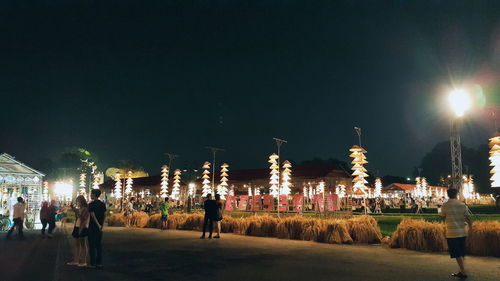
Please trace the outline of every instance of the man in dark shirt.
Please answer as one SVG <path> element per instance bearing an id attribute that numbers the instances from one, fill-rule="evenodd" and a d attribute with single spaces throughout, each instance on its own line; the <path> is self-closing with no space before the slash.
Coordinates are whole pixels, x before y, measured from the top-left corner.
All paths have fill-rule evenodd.
<path id="1" fill-rule="evenodd" d="M 94 267 L 102 268 L 102 247 L 101 243 L 102 239 L 102 231 L 105 217 L 106 207 L 104 203 L 98 199 L 102 192 L 98 189 L 93 189 L 91 192 L 91 197 L 92 201 L 89 205 L 89 211 L 91 216 L 89 226 L 88 240 L 90 259 L 90 268 L 96 268 Z"/>
<path id="2" fill-rule="evenodd" d="M 213 222 L 216 216 L 217 209 L 217 205 L 215 200 L 212 199 L 211 194 L 208 194 L 206 199 L 203 204 L 205 211 L 202 236 L 199 238 L 204 239 L 205 237 L 206 227 L 208 223 L 209 229 L 209 234 L 208 238 L 210 239 L 212 238 L 213 226 Z"/>

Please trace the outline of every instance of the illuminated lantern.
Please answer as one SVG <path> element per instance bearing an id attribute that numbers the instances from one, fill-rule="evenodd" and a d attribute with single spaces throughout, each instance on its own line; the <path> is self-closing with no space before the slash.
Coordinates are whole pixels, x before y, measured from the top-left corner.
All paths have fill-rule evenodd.
<path id="1" fill-rule="evenodd" d="M 48 201 L 49 199 L 49 190 L 48 183 L 49 182 L 45 181 L 43 183 L 43 190 L 42 194 L 43 198 L 44 201 Z"/>
<path id="2" fill-rule="evenodd" d="M 260 189 L 261 188 L 258 187 L 254 188 L 254 194 L 255 196 L 259 196 L 260 194 Z"/>
<path id="3" fill-rule="evenodd" d="M 79 189 L 79 195 L 86 195 L 86 173 L 82 173 L 80 174 Z"/>
<path id="4" fill-rule="evenodd" d="M 99 189 L 99 185 L 101 184 L 101 175 L 103 175 L 99 173 L 95 173 L 93 176 L 93 180 L 92 187 L 94 189 Z"/>
<path id="5" fill-rule="evenodd" d="M 221 199 L 225 200 L 226 198 L 227 193 L 228 189 L 228 173 L 227 175 L 229 165 L 225 163 L 221 165 L 221 178 L 220 180 L 221 182 L 217 189 L 217 193 L 220 195 Z"/>
<path id="6" fill-rule="evenodd" d="M 126 196 L 129 196 L 131 194 L 132 190 L 133 181 L 132 176 L 132 171 L 128 171 L 127 173 L 127 177 L 126 181 L 125 188 L 124 192 Z"/>
<path id="7" fill-rule="evenodd" d="M 229 196 L 235 196 L 234 193 L 234 185 L 231 185 L 231 187 L 229 191 Z"/>
<path id="8" fill-rule="evenodd" d="M 422 177 L 421 180 L 421 193 L 422 197 L 425 197 L 430 196 L 430 192 L 428 192 L 428 186 L 427 181 L 425 177 Z"/>
<path id="9" fill-rule="evenodd" d="M 491 187 L 496 188 L 500 187 L 500 133 L 496 133 L 494 136 L 489 139 L 490 154 L 489 158 L 490 162 L 490 166 L 492 166 L 492 168 L 490 172 L 491 176 Z"/>
<path id="10" fill-rule="evenodd" d="M 421 179 L 420 177 L 416 177 L 416 183 L 415 188 L 413 193 L 414 197 L 420 197 L 422 196 Z"/>
<path id="11" fill-rule="evenodd" d="M 474 185 L 472 175 L 466 176 L 468 175 L 464 175 L 463 178 L 463 186 L 462 191 L 464 198 L 471 199 L 475 198 L 476 196 L 474 190 Z"/>
<path id="12" fill-rule="evenodd" d="M 163 199 L 164 198 L 168 197 L 168 184 L 169 178 L 168 180 L 169 172 L 169 168 L 167 165 L 163 165 L 165 166 L 162 166 L 161 175 L 161 184 L 160 195 Z"/>
<path id="13" fill-rule="evenodd" d="M 312 199 L 314 198 L 315 192 L 313 187 L 311 183 L 308 183 L 309 187 L 309 198 Z"/>
<path id="14" fill-rule="evenodd" d="M 270 175 L 271 173 L 270 180 L 270 193 L 273 197 L 277 197 L 279 193 L 279 172 L 278 170 L 279 168 L 277 160 L 280 157 L 274 153 L 269 157 L 269 163 L 271 164 L 270 169 Z"/>
<path id="15" fill-rule="evenodd" d="M 367 171 L 363 166 L 369 162 L 366 161 L 366 157 L 364 153 L 368 152 L 360 146 L 355 145 L 351 147 L 350 152 L 351 152 L 350 157 L 353 158 L 351 164 L 353 164 L 352 170 L 353 170 L 352 177 L 353 175 L 353 188 L 354 194 L 358 194 L 364 196 L 368 196 L 368 191 L 366 185 L 368 183 L 365 178 L 368 177 Z"/>
<path id="16" fill-rule="evenodd" d="M 316 190 L 316 194 L 320 194 L 324 193 L 325 189 L 325 183 L 326 182 L 322 181 L 317 185 Z"/>
<path id="17" fill-rule="evenodd" d="M 175 200 L 179 200 L 180 194 L 180 190 L 181 174 L 181 170 L 179 169 L 177 169 L 174 171 L 173 184 L 174 182 L 171 195 L 171 198 Z"/>
<path id="18" fill-rule="evenodd" d="M 374 194 L 375 192 L 374 196 L 377 197 L 381 197 L 382 193 L 382 183 L 380 178 L 376 178 L 375 183 L 375 189 Z"/>
<path id="19" fill-rule="evenodd" d="M 307 198 L 305 199 L 309 198 L 308 189 L 306 185 L 304 183 L 303 190 L 303 194 L 304 198 Z"/>
<path id="20" fill-rule="evenodd" d="M 287 160 L 283 162 L 282 183 L 282 187 L 280 191 L 280 194 L 283 195 L 290 195 L 291 191 L 291 167 L 292 167 L 290 162 Z"/>
<path id="21" fill-rule="evenodd" d="M 342 184 L 338 184 L 340 185 L 337 185 L 336 190 L 336 194 L 337 194 L 339 198 L 341 198 L 345 197 L 346 193 L 346 186 Z"/>
<path id="22" fill-rule="evenodd" d="M 202 182 L 202 197 L 206 197 L 207 195 L 212 193 L 212 188 L 210 180 L 210 161 L 209 163 L 208 161 L 203 164 L 202 169 L 203 169 L 202 176 L 203 181 Z"/>
<path id="23" fill-rule="evenodd" d="M 190 183 L 188 186 L 188 196 L 193 197 L 195 196 L 195 189 L 196 185 L 194 183 Z"/>
<path id="24" fill-rule="evenodd" d="M 252 187 L 250 186 L 248 186 L 248 196 L 252 196 Z"/>
<path id="25" fill-rule="evenodd" d="M 121 175 L 120 173 L 116 173 L 115 176 L 115 184 L 114 193 L 114 197 L 118 199 L 122 198 L 122 190 Z"/>

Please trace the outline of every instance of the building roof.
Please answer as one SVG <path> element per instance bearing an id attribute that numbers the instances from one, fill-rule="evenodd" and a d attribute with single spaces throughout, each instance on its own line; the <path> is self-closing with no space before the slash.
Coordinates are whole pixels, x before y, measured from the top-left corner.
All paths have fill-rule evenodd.
<path id="1" fill-rule="evenodd" d="M 416 188 L 416 185 L 414 184 L 406 184 L 398 183 L 394 183 L 384 188 L 387 190 L 398 190 L 396 189 L 403 190 L 412 190 Z M 447 187 L 433 186 L 428 185 L 428 189 L 429 188 L 449 189 Z"/>
<path id="2" fill-rule="evenodd" d="M 6 153 L 2 153 L 4 154 L 0 154 L 0 182 L 14 183 L 15 182 L 23 182 L 24 184 L 28 184 L 39 183 L 44 175 L 44 174 L 36 170 L 31 168 L 24 164 L 18 161 L 12 156 Z"/>

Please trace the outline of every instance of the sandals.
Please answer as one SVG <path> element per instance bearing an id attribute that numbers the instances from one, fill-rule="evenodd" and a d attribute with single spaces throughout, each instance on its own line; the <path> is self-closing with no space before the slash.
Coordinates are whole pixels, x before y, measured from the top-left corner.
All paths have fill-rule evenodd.
<path id="1" fill-rule="evenodd" d="M 461 272 L 457 272 L 459 273 L 453 273 L 451 276 L 461 279 L 465 279 L 469 277 Z"/>

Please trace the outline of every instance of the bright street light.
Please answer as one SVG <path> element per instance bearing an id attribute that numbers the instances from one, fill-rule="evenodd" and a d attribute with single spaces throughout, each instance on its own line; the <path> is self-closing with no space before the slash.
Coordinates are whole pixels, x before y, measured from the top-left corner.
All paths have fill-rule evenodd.
<path id="1" fill-rule="evenodd" d="M 471 107 L 471 103 L 469 95 L 465 90 L 461 89 L 452 90 L 448 97 L 448 100 L 450 104 L 451 108 L 456 115 L 458 117 L 462 117 L 467 110 Z"/>

